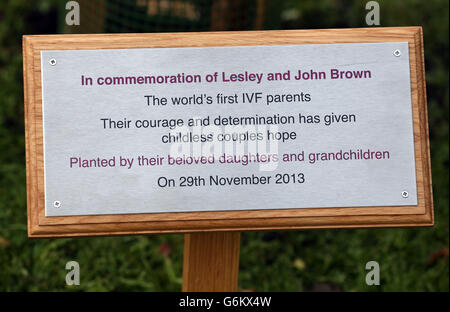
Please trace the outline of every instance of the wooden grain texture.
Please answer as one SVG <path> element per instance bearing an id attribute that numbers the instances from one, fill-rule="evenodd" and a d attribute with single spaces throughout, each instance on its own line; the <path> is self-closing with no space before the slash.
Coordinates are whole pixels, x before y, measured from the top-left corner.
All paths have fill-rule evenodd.
<path id="1" fill-rule="evenodd" d="M 206 291 L 221 292 L 226 292 L 237 291 L 239 264 L 240 240 L 240 232 L 217 232 L 215 233 L 194 233 L 185 235 L 183 270 L 183 279 L 182 290 L 186 292 L 202 292 Z"/>
<path id="2" fill-rule="evenodd" d="M 434 223 L 426 96 L 422 29 L 418 27 L 396 27 L 392 28 L 370 28 L 348 29 L 270 31 L 187 33 L 135 34 L 60 35 L 40 36 L 23 36 L 25 121 L 27 185 L 28 233 L 30 237 L 77 236 L 100 235 L 160 233 L 180 233 L 187 232 L 289 229 L 376 227 L 419 226 L 430 226 Z M 298 209 L 253 210 L 239 211 L 194 212 L 111 215 L 56 217 L 46 217 L 44 183 L 41 74 L 40 52 L 44 50 L 138 48 L 151 48 L 270 45 L 296 44 L 361 43 L 364 42 L 408 42 L 409 46 L 415 157 L 418 200 L 417 206 L 362 207 L 349 207 Z"/>

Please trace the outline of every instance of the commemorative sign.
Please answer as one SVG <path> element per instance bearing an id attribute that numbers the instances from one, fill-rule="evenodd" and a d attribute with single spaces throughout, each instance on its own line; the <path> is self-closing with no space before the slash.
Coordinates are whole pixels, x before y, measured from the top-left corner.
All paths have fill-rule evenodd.
<path id="1" fill-rule="evenodd" d="M 24 36 L 24 65 L 29 237 L 39 237 L 209 231 L 433 225 L 433 218 L 422 35 L 419 27 L 364 29 L 211 33 Z"/>

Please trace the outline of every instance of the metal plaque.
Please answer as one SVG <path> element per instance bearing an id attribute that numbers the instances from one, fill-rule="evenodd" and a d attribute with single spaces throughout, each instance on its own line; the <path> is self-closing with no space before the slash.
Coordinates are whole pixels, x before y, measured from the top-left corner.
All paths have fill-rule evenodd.
<path id="1" fill-rule="evenodd" d="M 131 49 L 69 50 L 48 50 L 41 53 L 44 136 L 44 159 L 46 216 L 90 215 L 169 212 L 344 207 L 407 206 L 417 205 L 408 42 L 389 42 L 384 43 L 289 45 Z"/>

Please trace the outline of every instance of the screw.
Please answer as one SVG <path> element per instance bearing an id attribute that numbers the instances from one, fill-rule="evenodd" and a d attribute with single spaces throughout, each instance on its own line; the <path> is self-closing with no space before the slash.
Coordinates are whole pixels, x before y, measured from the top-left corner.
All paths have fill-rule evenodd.
<path id="1" fill-rule="evenodd" d="M 50 65 L 55 66 L 57 62 L 56 61 L 55 59 L 50 59 L 49 62 Z"/>
<path id="2" fill-rule="evenodd" d="M 53 205 L 56 209 L 57 208 L 61 207 L 61 202 L 59 201 L 54 201 Z"/>
<path id="3" fill-rule="evenodd" d="M 401 193 L 403 198 L 408 198 L 409 194 L 407 191 L 402 191 L 402 193 Z"/>
<path id="4" fill-rule="evenodd" d="M 394 50 L 393 55 L 397 57 L 401 56 L 401 51 L 399 49 L 395 49 L 397 50 Z"/>

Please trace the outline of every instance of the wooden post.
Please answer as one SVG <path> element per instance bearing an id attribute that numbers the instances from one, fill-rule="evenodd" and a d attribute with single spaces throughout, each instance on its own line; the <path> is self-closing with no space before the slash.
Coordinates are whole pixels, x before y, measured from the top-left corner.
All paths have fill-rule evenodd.
<path id="1" fill-rule="evenodd" d="M 237 287 L 239 266 L 240 238 L 240 232 L 208 232 L 202 233 L 185 234 L 184 250 L 183 279 L 182 291 L 194 292 L 209 291 L 225 291 L 223 292 L 237 291 Z"/>

